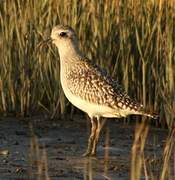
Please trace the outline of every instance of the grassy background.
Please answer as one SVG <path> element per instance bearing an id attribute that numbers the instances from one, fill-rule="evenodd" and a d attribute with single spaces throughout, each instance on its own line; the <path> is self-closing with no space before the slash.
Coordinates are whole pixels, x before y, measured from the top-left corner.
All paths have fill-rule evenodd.
<path id="1" fill-rule="evenodd" d="M 148 107 L 148 109 L 156 110 L 160 115 L 157 125 L 172 127 L 174 123 L 175 115 L 175 12 L 175 2 L 170 0 L 169 1 L 139 0 L 138 1 L 130 0 L 119 1 L 113 0 L 108 1 L 106 0 L 83 0 L 79 2 L 78 0 L 44 0 L 40 1 L 30 0 L 1 0 L 0 3 L 0 111 L 1 115 L 7 115 L 14 114 L 23 116 L 41 112 L 43 110 L 52 115 L 58 100 L 58 112 L 61 114 L 74 109 L 68 102 L 63 95 L 60 85 L 59 74 L 59 62 L 56 57 L 58 55 L 56 49 L 50 45 L 39 47 L 39 43 L 50 36 L 50 32 L 53 26 L 60 24 L 67 24 L 73 27 L 76 31 L 81 43 L 81 47 L 88 57 L 92 59 L 102 67 L 106 68 L 112 75 L 115 79 L 119 80 L 127 92 Z"/>

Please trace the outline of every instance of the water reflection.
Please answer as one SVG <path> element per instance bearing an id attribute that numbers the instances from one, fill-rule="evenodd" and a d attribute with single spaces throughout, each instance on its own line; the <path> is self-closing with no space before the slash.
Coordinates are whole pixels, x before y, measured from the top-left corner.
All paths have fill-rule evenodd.
<path id="1" fill-rule="evenodd" d="M 104 155 L 105 156 L 100 159 L 96 159 L 99 157 L 93 157 L 85 158 L 84 161 L 84 171 L 83 176 L 84 180 L 92 180 L 96 177 L 98 178 L 102 177 L 109 180 L 111 179 L 108 174 L 109 164 L 109 144 L 110 136 L 109 129 L 110 128 L 106 127 L 105 142 L 105 147 L 102 149 L 105 150 Z M 100 169 L 100 171 L 99 171 L 99 167 L 102 162 L 103 162 L 103 169 Z"/>
<path id="2" fill-rule="evenodd" d="M 29 159 L 29 175 L 30 179 L 35 179 L 40 180 L 44 179 L 46 180 L 50 180 L 49 174 L 48 171 L 49 171 L 48 164 L 48 157 L 45 146 L 44 144 L 40 145 L 37 137 L 34 132 L 32 123 L 29 128 L 30 128 L 31 138 L 30 144 Z"/>

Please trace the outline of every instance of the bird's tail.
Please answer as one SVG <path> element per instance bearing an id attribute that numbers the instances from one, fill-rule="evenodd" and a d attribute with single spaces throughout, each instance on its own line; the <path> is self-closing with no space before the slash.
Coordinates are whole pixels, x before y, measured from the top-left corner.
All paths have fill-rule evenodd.
<path id="1" fill-rule="evenodd" d="M 150 117 L 154 119 L 157 119 L 159 117 L 157 113 L 149 111 L 142 107 L 140 110 L 140 114 L 145 116 Z"/>
<path id="2" fill-rule="evenodd" d="M 154 113 L 147 112 L 143 112 L 142 115 L 153 118 L 153 119 L 157 119 L 159 117 L 158 114 Z"/>

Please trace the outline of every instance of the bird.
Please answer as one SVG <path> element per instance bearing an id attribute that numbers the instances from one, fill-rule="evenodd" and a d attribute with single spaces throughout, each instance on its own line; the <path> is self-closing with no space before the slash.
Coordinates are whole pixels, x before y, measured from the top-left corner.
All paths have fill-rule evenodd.
<path id="1" fill-rule="evenodd" d="M 147 111 L 142 104 L 138 102 L 133 99 L 123 90 L 122 86 L 103 69 L 97 65 L 91 60 L 86 57 L 79 47 L 79 41 L 77 36 L 74 30 L 70 26 L 64 25 L 56 25 L 52 29 L 50 38 L 52 42 L 57 48 L 59 53 L 60 65 L 60 79 L 62 88 L 66 97 L 74 106 L 88 114 L 89 118 L 91 122 L 91 130 L 86 151 L 83 155 L 89 157 L 96 156 L 97 146 L 101 130 L 104 124 L 106 118 L 117 118 L 126 117 L 133 114 L 138 115 L 142 115 L 147 116 L 152 118 L 156 118 L 156 115 Z"/>

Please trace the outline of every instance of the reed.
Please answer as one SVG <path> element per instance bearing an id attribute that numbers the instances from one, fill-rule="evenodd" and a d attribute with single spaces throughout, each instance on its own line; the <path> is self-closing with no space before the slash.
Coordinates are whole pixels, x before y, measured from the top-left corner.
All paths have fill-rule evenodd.
<path id="1" fill-rule="evenodd" d="M 38 139 L 39 138 L 35 135 L 34 130 L 32 124 L 30 124 L 31 141 L 30 142 L 29 160 L 29 167 L 28 169 L 29 179 L 33 179 L 42 180 L 42 179 L 51 180 L 50 176 L 49 178 L 49 174 L 48 169 L 49 171 L 48 162 L 48 156 L 46 150 L 44 146 L 44 144 L 39 144 Z M 42 151 L 41 149 L 42 146 Z"/>
<path id="2" fill-rule="evenodd" d="M 43 1 L 25 0 L 15 0 L 13 1 L 7 0 L 0 3 L 0 97 L 0 113 L 3 115 L 15 114 L 24 116 L 44 111 L 50 115 L 54 112 L 56 105 L 60 115 L 70 110 L 70 105 L 64 97 L 60 86 L 59 73 L 59 64 L 57 51 L 49 44 L 38 48 L 38 46 L 43 40 L 47 39 L 53 26 L 60 23 L 69 25 L 75 28 L 81 42 L 82 49 L 89 58 L 93 58 L 99 65 L 107 69 L 115 79 L 118 79 L 125 89 L 132 96 L 139 100 L 151 110 L 156 110 L 160 116 L 155 125 L 167 126 L 170 128 L 174 126 L 175 108 L 175 57 L 175 5 L 174 1 L 160 1 L 142 0 L 136 1 L 132 0 L 128 1 L 104 0 L 97 1 L 87 0 L 77 1 L 79 0 L 47 0 Z"/>
<path id="3" fill-rule="evenodd" d="M 159 157 L 158 156 L 155 151 L 155 157 L 152 157 L 149 161 L 147 155 L 145 155 L 145 153 L 144 149 L 146 145 L 147 137 L 149 128 L 147 124 L 146 123 L 142 123 L 142 124 L 136 126 L 135 132 L 135 136 L 134 141 L 132 146 L 131 159 L 131 180 L 138 180 L 143 178 L 147 180 L 148 179 L 149 179 L 153 180 L 158 179 L 162 180 L 167 179 L 173 180 L 175 176 L 174 171 L 174 167 L 175 163 L 174 158 L 174 147 L 175 128 L 170 131 L 165 143 L 163 150 L 163 155 Z M 155 169 L 159 169 L 156 172 Z"/>
<path id="4" fill-rule="evenodd" d="M 143 166 L 145 171 L 145 179 L 148 179 L 147 171 L 145 166 L 144 165 L 145 158 L 144 157 L 144 149 L 149 128 L 145 123 L 141 123 L 143 124 L 137 125 L 135 133 L 135 137 L 132 148 L 131 171 L 131 180 L 138 180 L 140 179 L 142 175 L 142 172 Z"/>

